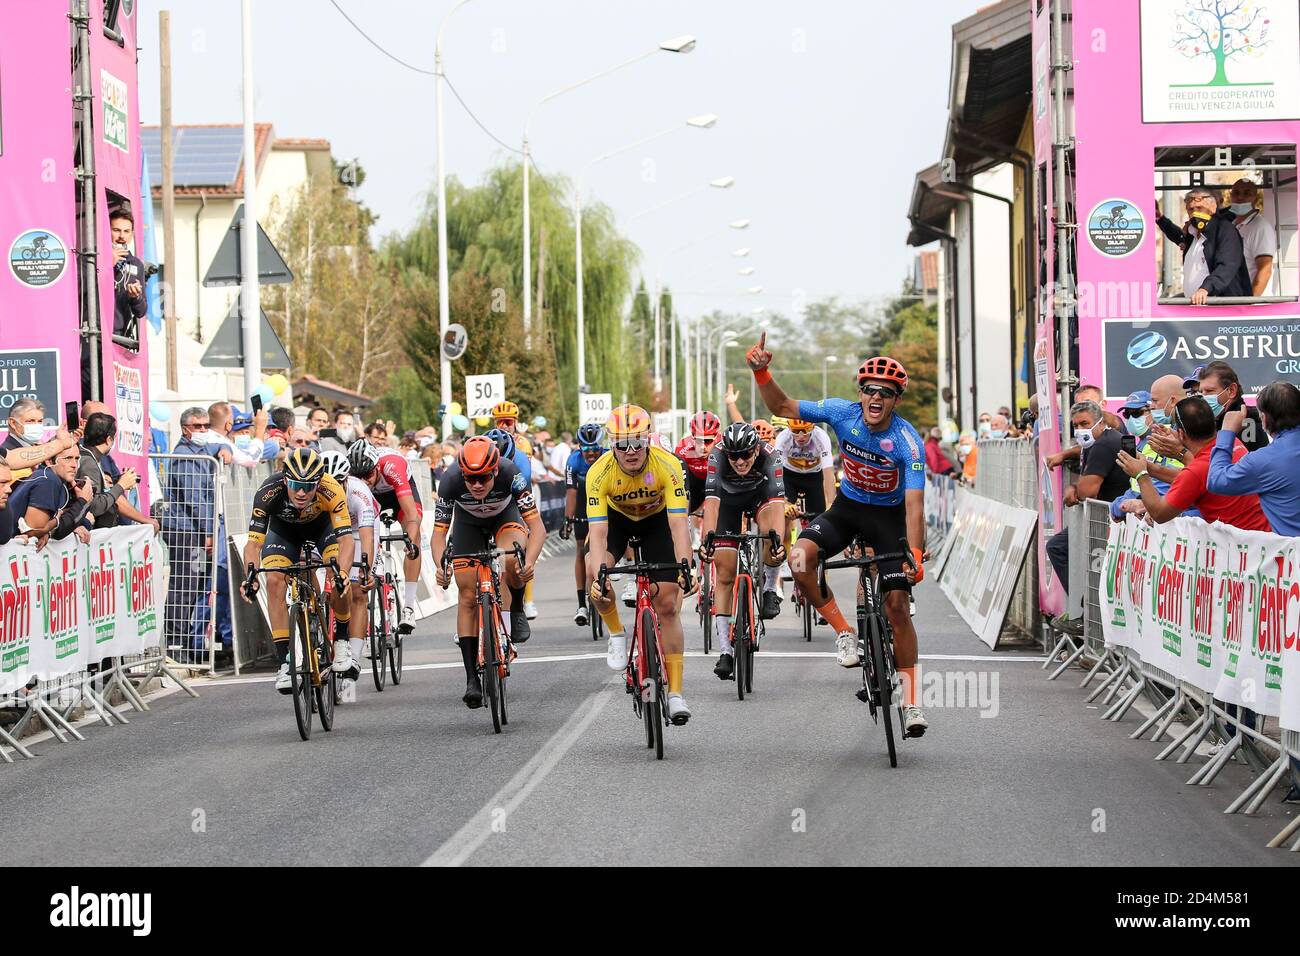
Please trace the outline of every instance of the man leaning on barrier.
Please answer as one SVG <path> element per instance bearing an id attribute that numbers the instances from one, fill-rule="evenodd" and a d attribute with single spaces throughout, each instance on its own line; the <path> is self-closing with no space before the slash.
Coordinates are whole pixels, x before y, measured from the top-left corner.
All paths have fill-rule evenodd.
<path id="1" fill-rule="evenodd" d="M 1135 437 L 1137 451 L 1141 456 L 1158 492 L 1163 495 L 1184 467 L 1184 463 L 1180 456 L 1184 449 L 1183 441 L 1168 428 L 1173 404 L 1185 396 L 1180 376 L 1172 374 L 1157 379 L 1149 392 L 1145 390 L 1132 393 L 1120 410 L 1127 432 Z M 1123 495 L 1111 502 L 1110 514 L 1115 521 L 1122 521 L 1126 513 L 1144 514 L 1144 508 L 1139 486 L 1136 480 L 1130 480 L 1130 486 Z M 1175 450 L 1174 454 L 1161 453 L 1156 437 L 1164 434 Z"/>

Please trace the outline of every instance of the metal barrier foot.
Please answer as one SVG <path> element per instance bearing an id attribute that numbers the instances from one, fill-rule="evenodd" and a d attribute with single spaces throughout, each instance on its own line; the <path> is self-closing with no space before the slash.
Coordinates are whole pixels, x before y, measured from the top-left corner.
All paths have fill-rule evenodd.
<path id="1" fill-rule="evenodd" d="M 1108 661 L 1109 655 L 1106 653 L 1099 657 L 1093 667 L 1092 667 L 1079 685 L 1080 689 L 1084 688 L 1089 684 Z M 1112 668 L 1111 675 L 1114 671 Z"/>
<path id="2" fill-rule="evenodd" d="M 1122 680 L 1128 669 L 1127 663 L 1123 663 L 1110 671 L 1085 700 L 1087 703 L 1091 703 L 1105 693 L 1106 689 L 1116 682 Z"/>
<path id="3" fill-rule="evenodd" d="M 1050 681 L 1054 681 L 1080 657 L 1084 652 L 1085 648 L 1083 644 L 1079 644 L 1066 660 L 1047 678 Z"/>
<path id="4" fill-rule="evenodd" d="M 1057 642 L 1048 653 L 1044 662 L 1041 666 L 1041 670 L 1046 670 L 1050 665 L 1054 663 L 1065 647 L 1074 648 L 1074 644 L 1070 635 L 1061 631 L 1061 636 Z"/>
<path id="5" fill-rule="evenodd" d="M 1110 706 L 1119 694 L 1126 693 L 1123 682 L 1133 676 L 1134 670 L 1130 661 L 1124 660 L 1119 677 L 1110 687 L 1102 699 L 1103 706 Z M 1136 676 L 1136 682 L 1139 686 L 1144 679 L 1139 672 Z"/>
<path id="6" fill-rule="evenodd" d="M 2 728 L 0 728 L 0 742 L 17 752 L 27 759 L 34 759 L 34 755 L 14 737 Z M 8 763 L 12 764 L 15 760 L 5 751 L 4 746 L 0 746 L 0 756 Z"/>
<path id="7" fill-rule="evenodd" d="M 1140 696 L 1144 688 L 1145 678 L 1140 675 L 1131 689 L 1103 714 L 1103 718 L 1115 722 L 1121 721 Z"/>
<path id="8" fill-rule="evenodd" d="M 1260 775 L 1224 810 L 1225 815 L 1240 812 L 1249 801 L 1251 805 L 1245 812 L 1252 815 L 1287 770 L 1289 762 L 1286 755 L 1282 755 Z"/>
<path id="9" fill-rule="evenodd" d="M 1187 781 L 1187 785 L 1208 786 L 1223 769 L 1242 745 L 1243 739 L 1239 733 L 1225 742 L 1221 750 L 1205 764 Z"/>
<path id="10" fill-rule="evenodd" d="M 1139 728 L 1129 735 L 1131 739 L 1138 739 L 1145 736 L 1146 732 L 1159 723 L 1164 716 L 1167 710 L 1172 711 L 1176 703 L 1176 698 L 1171 697 L 1156 709 L 1152 714 Z"/>

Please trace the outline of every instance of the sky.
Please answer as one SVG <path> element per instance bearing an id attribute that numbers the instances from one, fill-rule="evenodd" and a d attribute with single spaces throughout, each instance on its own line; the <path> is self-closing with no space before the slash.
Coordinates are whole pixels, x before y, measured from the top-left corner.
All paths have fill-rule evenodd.
<path id="1" fill-rule="evenodd" d="M 953 23 L 975 12 L 989 0 L 930 0 L 909 4 L 869 0 L 471 0 L 448 20 L 442 43 L 447 77 L 489 132 L 518 149 L 526 119 L 541 98 L 687 33 L 698 39 L 690 54 L 659 52 L 543 105 L 534 114 L 529 135 L 537 169 L 575 177 L 594 158 L 675 126 L 674 132 L 590 167 L 583 197 L 612 207 L 618 226 L 643 251 L 639 268 L 651 286 L 656 276 L 674 291 L 677 310 L 699 315 L 717 309 L 745 314 L 760 306 L 790 316 L 802 303 L 834 295 L 848 301 L 897 293 L 916 252 L 905 245 L 907 208 L 916 171 L 939 159 L 946 120 Z M 401 66 L 367 43 L 328 0 L 253 0 L 256 119 L 274 124 L 276 136 L 327 138 L 337 159 L 358 159 L 368 175 L 358 197 L 379 215 L 376 237 L 412 226 L 435 179 L 435 78 Z M 167 0 L 138 5 L 141 115 L 146 125 L 159 122 L 158 8 L 172 10 L 173 121 L 181 124 L 240 121 L 242 56 L 239 0 Z M 437 29 L 454 0 L 337 0 L 338 5 L 384 49 L 412 65 L 432 72 Z M 446 172 L 472 184 L 513 153 L 486 135 L 448 91 L 444 121 Z M 686 118 L 712 113 L 720 118 L 711 130 L 688 128 Z M 731 189 L 712 189 L 708 181 L 734 176 Z M 751 222 L 743 232 L 727 226 L 740 218 Z"/>

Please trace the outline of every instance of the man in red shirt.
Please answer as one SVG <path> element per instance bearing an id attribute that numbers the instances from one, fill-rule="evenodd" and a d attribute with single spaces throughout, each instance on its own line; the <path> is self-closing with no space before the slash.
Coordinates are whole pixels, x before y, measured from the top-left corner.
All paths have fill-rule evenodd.
<path id="1" fill-rule="evenodd" d="M 1191 457 L 1186 467 L 1178 472 L 1166 495 L 1160 496 L 1146 470 L 1149 461 L 1144 457 L 1133 457 L 1121 452 L 1117 460 L 1126 473 L 1137 479 L 1142 501 L 1149 518 L 1163 524 L 1195 506 L 1207 523 L 1217 521 L 1244 530 L 1271 531 L 1271 526 L 1260 507 L 1258 495 L 1227 496 L 1207 492 L 1206 485 L 1216 434 L 1215 418 L 1208 403 L 1198 395 L 1183 399 L 1176 404 L 1171 423 L 1175 436 L 1182 442 Z M 1245 446 L 1238 440 L 1234 445 L 1232 458 L 1235 463 L 1248 452 Z"/>

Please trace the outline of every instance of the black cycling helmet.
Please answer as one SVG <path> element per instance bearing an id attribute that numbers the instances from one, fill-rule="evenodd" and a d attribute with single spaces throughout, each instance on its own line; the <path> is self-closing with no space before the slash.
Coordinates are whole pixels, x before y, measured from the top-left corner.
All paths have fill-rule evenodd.
<path id="1" fill-rule="evenodd" d="M 381 456 L 378 449 L 372 443 L 365 439 L 357 439 L 348 449 L 347 458 L 351 473 L 361 479 L 367 478 L 374 470 Z"/>
<path id="2" fill-rule="evenodd" d="M 604 442 L 604 428 L 598 423 L 590 422 L 581 426 L 577 432 L 577 440 L 580 446 L 590 447 L 599 446 Z"/>
<path id="3" fill-rule="evenodd" d="M 326 468 L 325 463 L 317 453 L 311 448 L 296 448 L 287 457 L 284 467 L 284 472 L 287 479 L 298 482 L 314 482 L 319 480 L 325 472 Z"/>
<path id="4" fill-rule="evenodd" d="M 721 439 L 721 445 L 726 455 L 740 457 L 748 454 L 759 445 L 759 435 L 753 426 L 745 422 L 734 422 L 726 428 Z"/>

